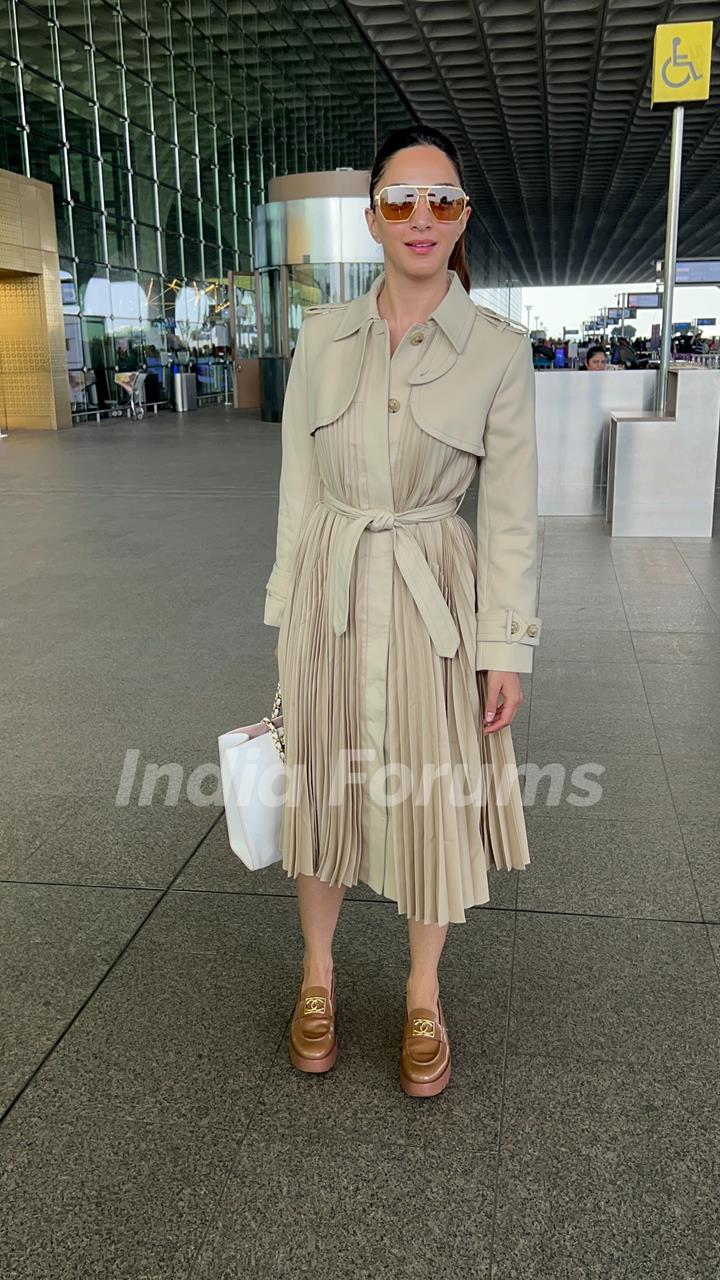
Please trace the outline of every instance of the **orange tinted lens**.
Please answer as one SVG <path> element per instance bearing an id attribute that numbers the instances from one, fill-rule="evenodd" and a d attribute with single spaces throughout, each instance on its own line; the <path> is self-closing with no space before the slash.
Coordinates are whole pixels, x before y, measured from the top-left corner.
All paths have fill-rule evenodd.
<path id="1" fill-rule="evenodd" d="M 382 214 L 388 221 L 401 221 L 406 220 L 410 217 L 417 199 L 417 188 L 396 185 L 386 188 L 381 195 L 379 201 Z"/>
<path id="2" fill-rule="evenodd" d="M 428 191 L 428 201 L 435 217 L 440 221 L 455 221 L 461 216 L 464 208 L 465 200 L 464 193 L 460 188 L 449 186 L 439 186 Z"/>

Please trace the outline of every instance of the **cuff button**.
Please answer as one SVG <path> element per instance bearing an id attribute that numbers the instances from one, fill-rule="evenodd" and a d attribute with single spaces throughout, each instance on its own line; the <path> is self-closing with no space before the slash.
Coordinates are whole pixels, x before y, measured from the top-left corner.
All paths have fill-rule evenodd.
<path id="1" fill-rule="evenodd" d="M 519 624 L 517 620 L 513 620 L 511 624 L 511 628 L 510 629 L 512 633 L 517 633 L 519 630 Z"/>
<path id="2" fill-rule="evenodd" d="M 538 629 L 535 624 L 530 624 L 527 628 L 527 634 L 532 637 L 537 636 Z"/>

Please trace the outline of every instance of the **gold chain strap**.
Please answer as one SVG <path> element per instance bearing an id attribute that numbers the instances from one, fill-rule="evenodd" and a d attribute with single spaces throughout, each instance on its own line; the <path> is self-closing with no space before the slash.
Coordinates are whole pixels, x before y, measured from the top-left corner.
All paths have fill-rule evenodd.
<path id="1" fill-rule="evenodd" d="M 284 725 L 279 726 L 275 726 L 272 721 L 282 715 L 281 704 L 282 700 L 281 695 L 280 683 L 278 682 L 273 703 L 271 714 L 272 718 L 266 717 L 261 717 L 261 722 L 266 724 L 271 737 L 274 743 L 280 759 L 284 764 L 285 756 Z"/>

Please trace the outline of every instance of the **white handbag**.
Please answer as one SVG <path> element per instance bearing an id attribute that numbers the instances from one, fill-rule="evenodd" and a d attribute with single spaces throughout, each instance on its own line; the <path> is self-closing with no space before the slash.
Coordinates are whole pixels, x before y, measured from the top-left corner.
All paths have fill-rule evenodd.
<path id="1" fill-rule="evenodd" d="M 281 860 L 282 854 L 278 846 L 285 784 L 285 751 L 283 718 L 280 713 L 281 699 L 280 684 L 278 683 L 273 704 L 271 717 L 263 717 L 260 722 L 224 733 L 218 737 L 221 778 L 229 843 L 232 850 L 250 870 L 260 869 Z"/>

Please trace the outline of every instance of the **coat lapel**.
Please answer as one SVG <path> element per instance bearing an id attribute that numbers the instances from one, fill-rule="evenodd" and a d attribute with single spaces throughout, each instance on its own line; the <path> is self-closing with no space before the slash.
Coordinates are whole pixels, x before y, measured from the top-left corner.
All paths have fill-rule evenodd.
<path id="1" fill-rule="evenodd" d="M 340 322 L 332 338 L 333 348 L 329 353 L 316 389 L 315 404 L 311 417 L 311 430 L 329 423 L 342 414 L 353 400 L 359 381 L 369 332 L 374 321 L 381 320 L 377 307 L 377 296 L 385 280 L 384 270 L 375 279 L 367 292 L 345 304 Z M 446 294 L 429 318 L 437 323 L 438 331 L 429 347 L 427 359 L 420 361 L 409 377 L 409 384 L 421 385 L 435 381 L 449 371 L 466 347 L 477 313 L 476 308 L 454 270 L 448 272 L 450 283 Z"/>

